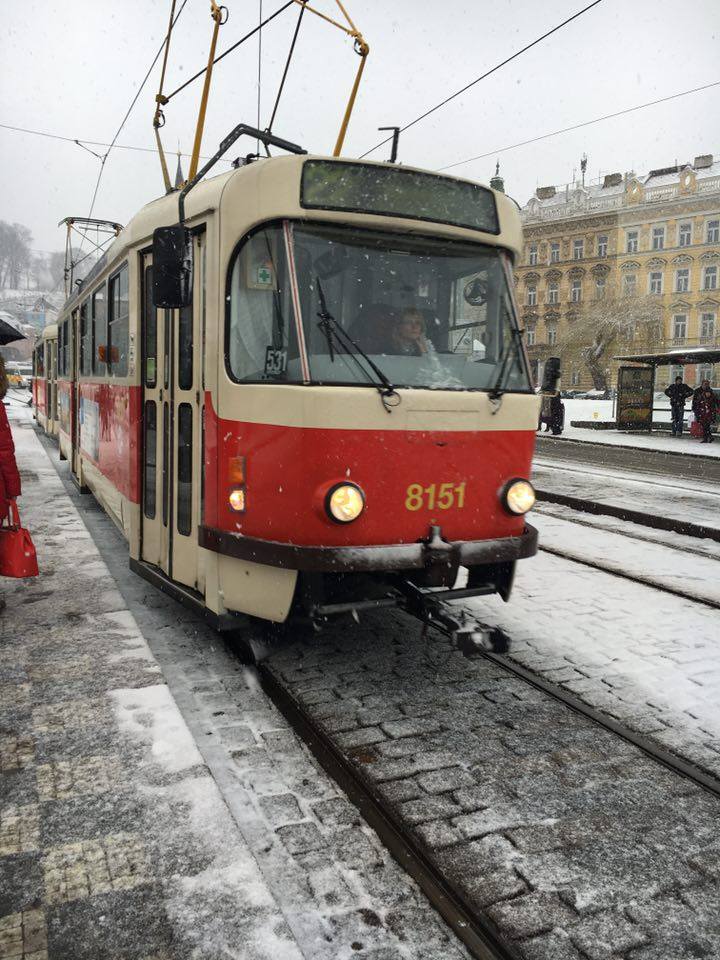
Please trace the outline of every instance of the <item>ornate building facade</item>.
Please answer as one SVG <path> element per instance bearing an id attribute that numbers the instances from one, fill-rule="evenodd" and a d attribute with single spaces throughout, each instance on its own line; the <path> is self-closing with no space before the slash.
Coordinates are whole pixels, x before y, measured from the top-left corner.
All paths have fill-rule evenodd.
<path id="1" fill-rule="evenodd" d="M 530 357 L 537 374 L 549 355 L 562 357 L 562 389 L 589 389 L 615 386 L 618 363 L 611 359 L 614 354 L 663 351 L 679 346 L 720 345 L 720 162 L 707 155 L 695 157 L 695 162 L 654 170 L 644 177 L 632 173 L 607 175 L 598 184 L 540 188 L 521 211 L 524 224 L 524 257 L 516 272 L 517 292 Z M 720 366 L 684 368 L 684 376 L 691 386 L 707 375 L 720 387 Z M 677 371 L 666 366 L 658 369 L 658 386 L 664 386 Z"/>

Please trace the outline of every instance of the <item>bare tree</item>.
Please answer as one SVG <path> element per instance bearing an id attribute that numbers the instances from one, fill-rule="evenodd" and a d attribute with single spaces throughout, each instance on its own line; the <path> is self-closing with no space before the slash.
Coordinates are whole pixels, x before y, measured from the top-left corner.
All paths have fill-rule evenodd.
<path id="1" fill-rule="evenodd" d="M 0 287 L 8 287 L 14 289 L 20 288 L 22 275 L 27 273 L 32 264 L 33 258 L 31 250 L 32 234 L 28 228 L 18 223 L 10 224 L 4 221 L 0 221 Z"/>
<path id="2" fill-rule="evenodd" d="M 609 297 L 586 301 L 570 324 L 569 333 L 563 340 L 561 354 L 579 353 L 592 378 L 596 390 L 608 390 L 606 370 L 607 357 L 614 353 L 619 345 L 639 341 L 647 344 L 659 340 L 662 317 L 662 305 L 658 296 Z"/>

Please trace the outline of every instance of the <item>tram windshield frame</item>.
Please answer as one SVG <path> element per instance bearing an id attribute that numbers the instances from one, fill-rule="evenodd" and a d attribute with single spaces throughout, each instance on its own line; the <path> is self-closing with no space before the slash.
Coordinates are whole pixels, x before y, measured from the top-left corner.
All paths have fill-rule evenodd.
<path id="1" fill-rule="evenodd" d="M 227 374 L 237 383 L 276 383 L 358 387 L 378 385 L 373 364 L 399 389 L 533 393 L 532 380 L 520 334 L 508 251 L 501 247 L 445 237 L 399 233 L 349 224 L 288 220 L 263 224 L 237 244 L 227 272 L 225 349 Z M 322 323 L 321 288 L 332 323 Z M 333 336 L 332 325 L 340 325 L 347 337 Z"/>

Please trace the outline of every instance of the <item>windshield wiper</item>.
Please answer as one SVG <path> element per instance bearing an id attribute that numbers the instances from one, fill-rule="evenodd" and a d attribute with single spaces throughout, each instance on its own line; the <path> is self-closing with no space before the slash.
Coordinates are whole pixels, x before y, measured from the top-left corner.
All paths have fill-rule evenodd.
<path id="1" fill-rule="evenodd" d="M 503 357 L 501 367 L 495 384 L 489 393 L 490 399 L 498 399 L 505 393 L 505 384 L 508 373 L 512 365 L 508 363 L 512 353 L 514 359 L 522 355 L 522 333 L 518 327 L 511 326 L 512 339 L 507 350 Z"/>
<path id="2" fill-rule="evenodd" d="M 318 325 L 327 340 L 330 359 L 333 363 L 337 346 L 352 357 L 363 374 L 376 388 L 380 395 L 383 405 L 388 413 L 400 403 L 400 397 L 394 386 L 383 372 L 357 343 L 349 335 L 328 310 L 324 292 L 318 276 L 316 276 L 320 309 L 317 315 L 320 319 Z M 378 381 L 377 383 L 359 361 L 358 355 L 365 361 L 374 373 Z M 396 402 L 391 403 L 390 398 L 396 398 Z"/>

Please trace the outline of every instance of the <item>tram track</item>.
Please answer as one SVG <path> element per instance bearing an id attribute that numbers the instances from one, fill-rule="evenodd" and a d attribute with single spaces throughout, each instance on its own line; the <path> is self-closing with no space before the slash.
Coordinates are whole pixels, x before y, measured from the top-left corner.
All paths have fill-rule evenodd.
<path id="1" fill-rule="evenodd" d="M 542 544 L 538 547 L 540 551 L 593 569 L 613 576 L 649 587 L 678 597 L 693 602 L 702 604 L 715 609 L 720 609 L 720 601 L 674 587 L 635 573 L 624 572 L 618 569 L 589 558 L 583 558 L 555 547 L 543 546 Z"/>
<path id="2" fill-rule="evenodd" d="M 423 891 L 432 905 L 477 960 L 521 960 L 522 955 L 503 939 L 495 927 L 473 907 L 463 895 L 433 863 L 405 826 L 384 803 L 382 798 L 359 773 L 358 768 L 344 751 L 339 748 L 336 740 L 323 729 L 279 681 L 276 676 L 261 663 L 258 668 L 263 688 L 327 773 L 337 782 L 390 852 Z"/>
<path id="3" fill-rule="evenodd" d="M 434 854 L 418 837 L 411 824 L 404 820 L 366 771 L 372 768 L 371 745 L 367 750 L 342 748 L 339 735 L 330 731 L 319 717 L 316 704 L 306 702 L 283 680 L 281 671 L 274 668 L 272 655 L 257 666 L 262 686 L 322 766 L 340 785 L 395 858 L 417 882 L 433 906 L 477 960 L 495 960 L 525 957 L 524 951 L 508 943 L 480 905 L 437 864 Z M 638 750 L 665 770 L 720 800 L 720 778 L 654 742 L 651 737 L 635 732 L 626 725 L 504 655 L 482 652 L 478 658 L 504 674 L 513 682 L 522 684 L 605 733 Z"/>
<path id="4" fill-rule="evenodd" d="M 616 505 L 536 488 L 538 501 L 558 504 L 585 513 L 608 516 L 654 529 L 702 539 L 711 539 L 720 542 L 720 528 L 690 522 L 671 517 L 663 517 Z"/>

